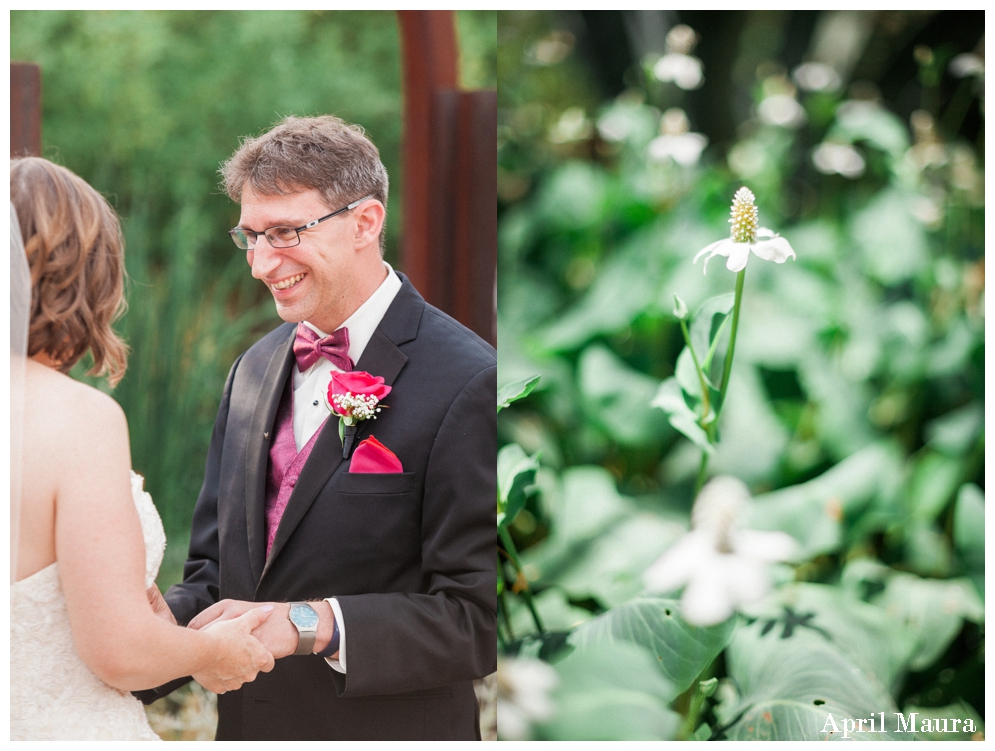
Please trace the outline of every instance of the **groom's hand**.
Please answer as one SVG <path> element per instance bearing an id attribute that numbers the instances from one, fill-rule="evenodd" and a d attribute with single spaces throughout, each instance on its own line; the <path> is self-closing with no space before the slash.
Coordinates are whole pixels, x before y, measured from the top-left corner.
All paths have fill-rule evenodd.
<path id="1" fill-rule="evenodd" d="M 222 600 L 201 612 L 187 626 L 191 628 L 201 629 L 215 622 L 229 620 L 263 604 L 271 604 L 274 609 L 271 616 L 253 631 L 252 635 L 262 643 L 276 659 L 292 655 L 297 649 L 299 641 L 298 631 L 289 619 L 289 603 L 262 603 L 232 600 Z M 309 603 L 319 615 L 319 623 L 314 652 L 320 651 L 326 647 L 332 636 L 334 617 L 331 607 L 326 600 Z"/>
<path id="2" fill-rule="evenodd" d="M 296 628 L 289 620 L 289 603 L 260 603 L 225 599 L 218 602 L 203 611 L 187 624 L 189 628 L 202 629 L 214 623 L 233 619 L 254 608 L 264 604 L 273 605 L 272 616 L 251 633 L 277 659 L 291 655 L 296 651 L 299 638 Z"/>

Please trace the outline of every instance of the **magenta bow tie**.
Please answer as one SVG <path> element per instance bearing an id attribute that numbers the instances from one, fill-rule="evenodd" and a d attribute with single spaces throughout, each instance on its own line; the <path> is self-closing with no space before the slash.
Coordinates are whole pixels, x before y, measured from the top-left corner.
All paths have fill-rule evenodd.
<path id="1" fill-rule="evenodd" d="M 303 372 L 312 366 L 319 358 L 323 357 L 344 371 L 352 371 L 354 366 L 352 361 L 348 355 L 349 341 L 348 329 L 344 327 L 338 329 L 328 336 L 321 338 L 309 326 L 299 323 L 293 349 L 299 370 Z"/>

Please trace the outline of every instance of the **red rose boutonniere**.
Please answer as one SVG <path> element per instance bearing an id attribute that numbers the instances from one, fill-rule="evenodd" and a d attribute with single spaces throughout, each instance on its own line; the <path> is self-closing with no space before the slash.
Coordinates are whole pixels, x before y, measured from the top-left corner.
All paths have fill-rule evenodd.
<path id="1" fill-rule="evenodd" d="M 341 372 L 333 372 L 328 390 L 326 405 L 332 413 L 339 416 L 339 433 L 343 446 L 343 458 L 347 458 L 349 454 L 358 423 L 367 419 L 376 419 L 376 414 L 381 411 L 380 401 L 389 394 L 392 388 L 385 384 L 383 377 L 375 376 L 363 371 Z"/>

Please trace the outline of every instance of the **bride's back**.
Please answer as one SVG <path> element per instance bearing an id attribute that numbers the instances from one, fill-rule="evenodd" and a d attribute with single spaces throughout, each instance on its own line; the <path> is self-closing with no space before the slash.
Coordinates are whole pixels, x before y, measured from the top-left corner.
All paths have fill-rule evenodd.
<path id="1" fill-rule="evenodd" d="M 76 381 L 31 358 L 27 364 L 25 381 L 20 534 L 16 580 L 24 579 L 56 561 L 56 500 L 61 496 L 62 505 L 76 501 L 71 486 L 97 487 L 110 478 L 97 477 L 96 472 L 117 474 L 115 485 L 123 500 L 131 499 L 129 476 L 130 459 L 127 450 L 127 437 L 123 412 L 111 398 L 96 389 Z M 112 461 L 95 464 L 91 450 L 97 441 L 105 444 L 111 441 L 116 444 Z"/>

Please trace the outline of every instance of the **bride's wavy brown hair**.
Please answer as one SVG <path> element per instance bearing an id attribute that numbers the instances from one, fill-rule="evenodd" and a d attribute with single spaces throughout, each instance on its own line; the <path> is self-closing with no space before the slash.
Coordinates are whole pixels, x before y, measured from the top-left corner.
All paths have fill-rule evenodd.
<path id="1" fill-rule="evenodd" d="M 127 347 L 111 327 L 124 311 L 124 243 L 118 217 L 105 198 L 79 177 L 65 168 L 38 157 L 24 157 L 10 161 L 10 199 L 17 213 L 31 275 L 32 285 L 28 356 L 44 352 L 57 363 L 60 371 L 67 372 L 90 350 L 93 360 L 90 375 L 106 375 L 112 387 L 120 381 L 126 369 Z"/>

